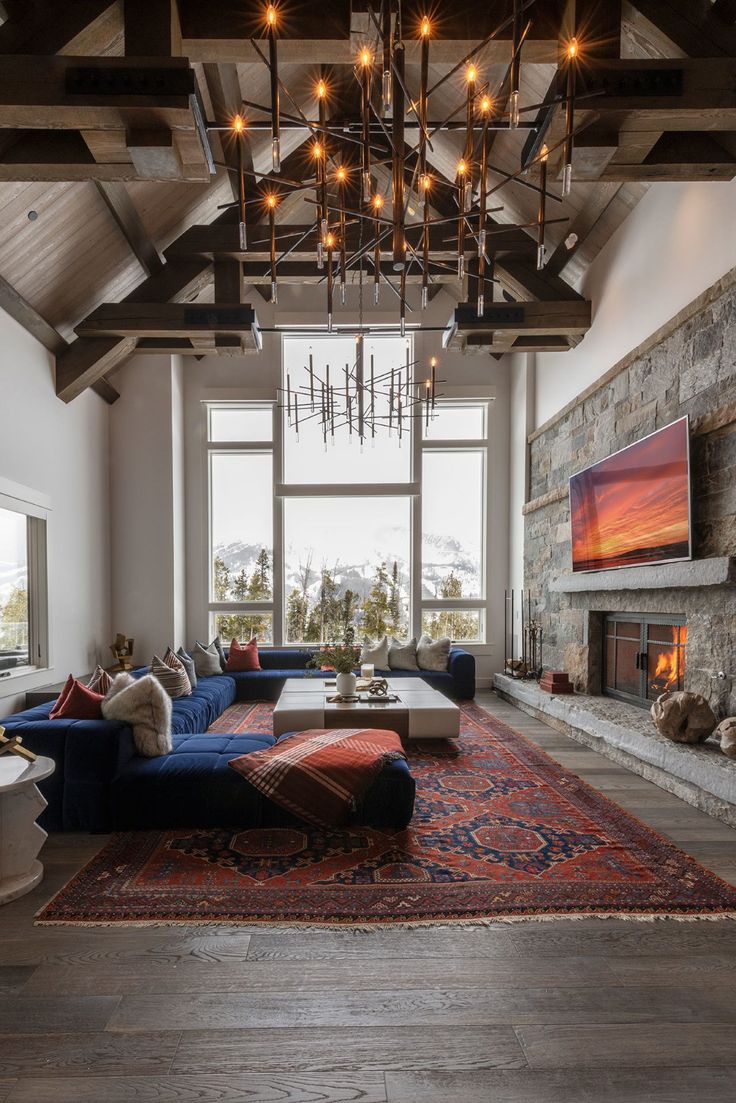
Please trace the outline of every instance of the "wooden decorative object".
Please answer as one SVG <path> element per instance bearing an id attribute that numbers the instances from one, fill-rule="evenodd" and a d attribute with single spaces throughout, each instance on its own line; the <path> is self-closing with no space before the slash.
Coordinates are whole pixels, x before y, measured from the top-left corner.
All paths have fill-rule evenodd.
<path id="1" fill-rule="evenodd" d="M 378 697 L 388 696 L 388 683 L 386 679 L 375 679 L 369 684 L 368 691 L 371 696 Z"/>
<path id="2" fill-rule="evenodd" d="M 543 674 L 539 684 L 541 690 L 551 694 L 570 694 L 574 693 L 574 687 L 567 672 L 561 671 L 546 670 Z"/>
<path id="3" fill-rule="evenodd" d="M 692 744 L 703 743 L 716 728 L 717 720 L 709 704 L 702 695 L 684 691 L 667 691 L 657 698 L 651 709 L 651 714 L 659 733 L 676 742 Z"/>
<path id="4" fill-rule="evenodd" d="M 0 725 L 0 755 L 7 753 L 13 753 L 23 758 L 28 762 L 32 762 L 36 761 L 37 756 L 30 750 L 22 746 L 22 737 L 16 735 L 9 737 L 5 736 L 5 728 Z"/>
<path id="5" fill-rule="evenodd" d="M 721 721 L 715 731 L 715 735 L 720 739 L 720 746 L 723 753 L 736 760 L 736 717 L 730 717 Z"/>
<path id="6" fill-rule="evenodd" d="M 117 664 L 117 671 L 129 671 L 133 669 L 133 661 L 134 639 L 127 637 L 123 634 L 118 633 L 114 642 L 110 647 Z"/>

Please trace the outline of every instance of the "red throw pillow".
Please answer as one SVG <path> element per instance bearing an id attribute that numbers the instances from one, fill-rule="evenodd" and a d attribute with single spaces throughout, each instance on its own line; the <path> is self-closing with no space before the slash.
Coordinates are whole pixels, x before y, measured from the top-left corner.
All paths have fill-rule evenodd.
<path id="1" fill-rule="evenodd" d="M 49 714 L 49 719 L 54 719 L 59 713 L 59 711 L 63 706 L 74 684 L 75 678 L 71 673 L 67 679 L 63 688 L 55 702 Z"/>
<path id="2" fill-rule="evenodd" d="M 84 720 L 100 719 L 102 717 L 101 706 L 104 696 L 89 689 L 82 683 L 70 675 L 71 685 L 69 679 L 49 715 L 50 719 L 64 718 Z"/>
<path id="3" fill-rule="evenodd" d="M 261 671 L 258 653 L 257 638 L 253 637 L 249 643 L 243 646 L 234 637 L 231 642 L 225 671 L 234 672 Z"/>

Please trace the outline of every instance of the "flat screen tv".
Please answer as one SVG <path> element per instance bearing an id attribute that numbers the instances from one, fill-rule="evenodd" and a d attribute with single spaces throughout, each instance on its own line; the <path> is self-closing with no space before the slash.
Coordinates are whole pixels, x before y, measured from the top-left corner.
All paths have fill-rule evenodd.
<path id="1" fill-rule="evenodd" d="M 572 476 L 569 483 L 573 572 L 580 572 L 691 559 L 689 448 L 688 418 L 684 417 Z"/>

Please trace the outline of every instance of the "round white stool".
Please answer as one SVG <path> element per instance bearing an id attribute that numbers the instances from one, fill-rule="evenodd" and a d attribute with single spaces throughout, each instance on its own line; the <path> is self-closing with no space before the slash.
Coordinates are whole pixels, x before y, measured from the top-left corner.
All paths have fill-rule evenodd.
<path id="1" fill-rule="evenodd" d="M 40 757 L 30 763 L 11 752 L 0 756 L 0 905 L 29 893 L 43 878 L 43 867 L 37 856 L 48 834 L 34 821 L 48 804 L 35 784 L 50 776 L 55 770 L 55 762 L 47 757 Z"/>

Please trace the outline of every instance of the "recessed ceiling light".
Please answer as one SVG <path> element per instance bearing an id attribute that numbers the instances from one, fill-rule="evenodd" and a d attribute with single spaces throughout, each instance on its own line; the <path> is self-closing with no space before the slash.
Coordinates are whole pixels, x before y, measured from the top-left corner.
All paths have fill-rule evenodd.
<path id="1" fill-rule="evenodd" d="M 27 217 L 29 221 L 35 221 L 38 217 L 38 212 L 32 209 L 28 211 Z"/>
<path id="2" fill-rule="evenodd" d="M 565 239 L 565 245 L 569 251 L 574 248 L 578 241 L 578 235 L 572 231 Z"/>

